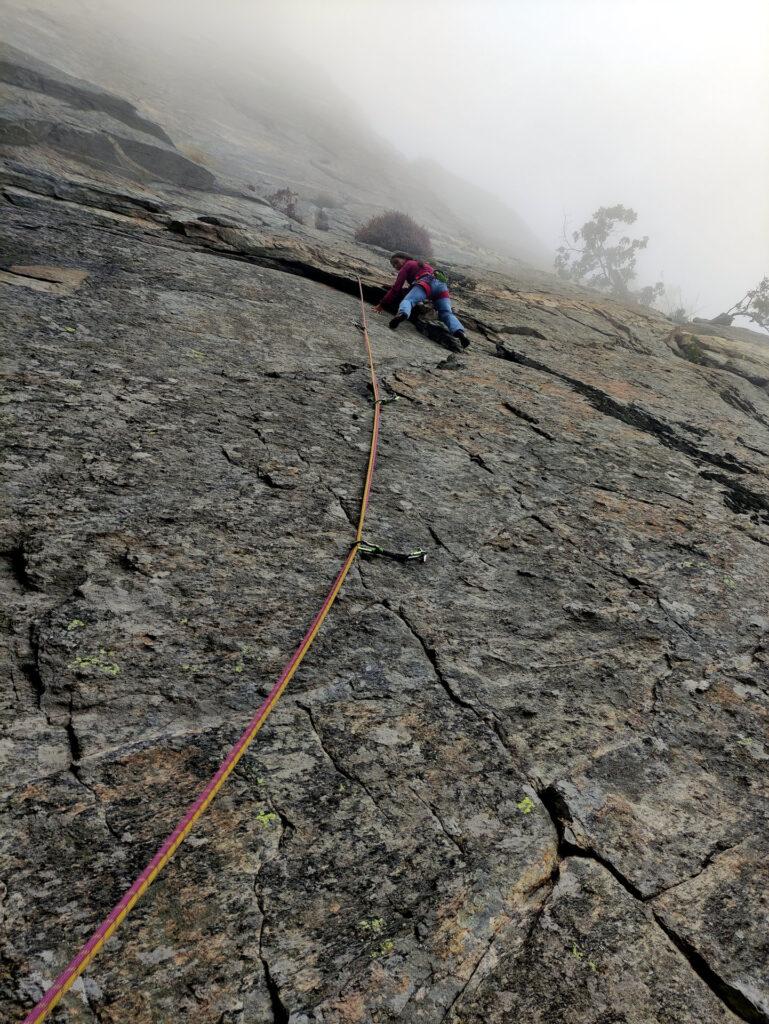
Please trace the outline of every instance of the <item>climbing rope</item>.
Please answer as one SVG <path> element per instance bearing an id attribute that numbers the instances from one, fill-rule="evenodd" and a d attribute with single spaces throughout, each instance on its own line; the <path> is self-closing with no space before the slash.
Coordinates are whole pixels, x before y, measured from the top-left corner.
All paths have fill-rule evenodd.
<path id="1" fill-rule="evenodd" d="M 266 698 L 213 776 L 151 860 L 124 895 L 50 987 L 31 1012 L 25 1018 L 22 1024 L 38 1024 L 46 1018 L 87 967 L 169 861 L 213 800 L 253 741 L 277 703 L 311 646 L 333 604 L 358 553 L 363 550 L 371 551 L 374 546 L 364 544 L 362 538 L 376 463 L 382 405 L 366 318 L 361 281 L 358 277 L 364 341 L 368 360 L 374 401 L 371 440 L 355 540 L 311 625 Z"/>

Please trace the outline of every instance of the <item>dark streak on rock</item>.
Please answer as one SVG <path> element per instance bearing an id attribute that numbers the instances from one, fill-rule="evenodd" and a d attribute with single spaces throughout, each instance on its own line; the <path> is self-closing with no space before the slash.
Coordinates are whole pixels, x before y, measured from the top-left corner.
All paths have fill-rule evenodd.
<path id="1" fill-rule="evenodd" d="M 675 434 L 671 427 L 648 412 L 634 405 L 620 403 L 601 390 L 595 387 L 552 368 L 519 352 L 498 343 L 496 353 L 498 357 L 546 373 L 559 379 L 587 399 L 591 406 L 601 413 L 649 434 L 666 447 L 683 453 L 697 462 L 704 462 L 735 473 L 743 474 L 757 472 L 752 468 L 742 463 L 730 454 L 718 455 L 704 450 Z"/>
<path id="2" fill-rule="evenodd" d="M 699 476 L 720 483 L 726 488 L 724 495 L 724 505 L 739 515 L 748 515 L 753 523 L 769 525 L 769 500 L 746 487 L 742 484 L 718 473 L 707 471 L 702 471 Z"/>
<path id="3" fill-rule="evenodd" d="M 0 555 L 8 563 L 11 575 L 18 585 L 25 591 L 36 591 L 40 589 L 32 582 L 29 576 L 24 545 L 24 541 L 20 541 Z"/>
<path id="4" fill-rule="evenodd" d="M 538 426 L 539 420 L 535 417 L 518 408 L 505 400 L 503 404 L 505 409 L 518 418 L 524 421 L 530 428 L 534 432 L 551 442 L 555 440 L 553 436 Z"/>

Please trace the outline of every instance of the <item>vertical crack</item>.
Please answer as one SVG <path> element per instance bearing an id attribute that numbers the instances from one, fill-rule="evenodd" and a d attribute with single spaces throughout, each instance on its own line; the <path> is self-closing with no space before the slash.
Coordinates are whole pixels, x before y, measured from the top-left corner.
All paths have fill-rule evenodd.
<path id="1" fill-rule="evenodd" d="M 12 577 L 21 589 L 26 592 L 33 591 L 38 591 L 39 589 L 32 581 L 29 575 L 25 550 L 23 541 L 19 541 L 14 546 L 2 553 L 2 556 L 8 563 Z"/>
<path id="2" fill-rule="evenodd" d="M 391 816 L 380 807 L 374 796 L 363 781 L 351 773 L 339 763 L 330 750 L 325 744 L 315 721 L 311 707 L 305 704 L 297 703 L 298 707 L 307 715 L 310 725 L 322 752 L 338 774 L 354 786 L 363 790 L 378 813 L 388 820 L 392 820 Z"/>
<path id="3" fill-rule="evenodd" d="M 425 656 L 431 665 L 438 681 L 453 703 L 462 708 L 471 710 L 481 718 L 479 708 L 473 703 L 468 701 L 453 689 L 447 678 L 443 674 L 439 666 L 437 652 L 421 635 L 405 612 L 403 606 L 395 606 L 385 599 L 383 606 L 401 620 L 419 644 Z"/>
<path id="4" fill-rule="evenodd" d="M 82 746 L 74 726 L 74 692 L 70 689 L 68 714 L 69 712 L 69 718 L 65 725 L 65 730 L 71 757 L 72 767 L 81 760 L 82 754 Z"/>
<path id="5" fill-rule="evenodd" d="M 263 950 L 263 936 L 266 917 L 263 898 L 257 894 L 257 901 L 261 916 L 261 921 L 258 941 L 259 957 L 263 968 L 265 983 L 270 999 L 274 1024 L 289 1024 L 290 1012 L 283 1001 L 280 993 L 280 989 L 272 973 L 267 959 Z"/>
<path id="6" fill-rule="evenodd" d="M 46 687 L 40 670 L 39 651 L 39 640 L 36 627 L 33 623 L 30 627 L 29 636 L 29 652 L 32 660 L 21 661 L 20 667 L 32 690 L 38 711 L 43 709 L 43 699 L 46 692 Z"/>

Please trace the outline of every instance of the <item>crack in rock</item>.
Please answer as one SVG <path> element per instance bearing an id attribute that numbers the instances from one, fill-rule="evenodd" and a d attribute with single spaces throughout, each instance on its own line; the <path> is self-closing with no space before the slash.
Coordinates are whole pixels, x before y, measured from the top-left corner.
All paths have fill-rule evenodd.
<path id="1" fill-rule="evenodd" d="M 263 936 L 266 917 L 264 907 L 263 897 L 257 895 L 257 902 L 261 915 L 261 921 L 258 942 L 258 951 L 264 974 L 265 983 L 270 999 L 274 1024 L 288 1024 L 290 1017 L 290 1013 L 282 999 L 279 987 L 272 973 L 263 949 Z"/>
<path id="2" fill-rule="evenodd" d="M 695 947 L 675 931 L 649 903 L 661 893 L 645 897 L 640 891 L 612 862 L 592 848 L 578 846 L 565 836 L 573 817 L 565 799 L 554 783 L 537 790 L 540 801 L 551 819 L 558 835 L 558 852 L 557 869 L 567 858 L 574 857 L 590 859 L 608 871 L 629 895 L 645 908 L 645 912 L 657 925 L 687 962 L 692 970 L 703 982 L 720 1002 L 748 1024 L 769 1024 L 769 1017 L 741 991 L 718 974 Z"/>
<path id="3" fill-rule="evenodd" d="M 652 436 L 662 445 L 685 454 L 697 462 L 704 462 L 737 474 L 756 473 L 755 469 L 742 463 L 735 457 L 729 454 L 720 455 L 703 450 L 675 433 L 668 424 L 635 405 L 618 402 L 600 389 L 581 381 L 506 346 L 498 343 L 496 353 L 498 357 L 546 373 L 559 379 L 587 399 L 590 405 L 598 411 Z"/>

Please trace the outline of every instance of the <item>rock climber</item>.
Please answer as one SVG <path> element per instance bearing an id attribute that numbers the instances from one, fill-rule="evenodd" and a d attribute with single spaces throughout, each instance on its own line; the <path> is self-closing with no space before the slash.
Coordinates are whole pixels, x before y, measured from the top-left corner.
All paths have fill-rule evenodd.
<path id="1" fill-rule="evenodd" d="M 390 320 L 389 327 L 394 330 L 405 320 L 409 319 L 413 308 L 417 303 L 430 299 L 441 321 L 464 350 L 470 343 L 462 324 L 452 310 L 449 291 L 445 282 L 436 276 L 434 268 L 427 263 L 403 252 L 394 252 L 390 259 L 391 264 L 398 272 L 394 283 L 384 297 L 374 308 L 376 312 L 385 312 L 385 305 L 400 300 L 397 314 Z M 401 298 L 402 289 L 406 283 L 411 286 L 405 295 Z"/>

